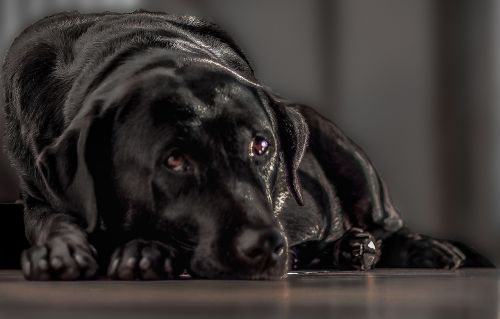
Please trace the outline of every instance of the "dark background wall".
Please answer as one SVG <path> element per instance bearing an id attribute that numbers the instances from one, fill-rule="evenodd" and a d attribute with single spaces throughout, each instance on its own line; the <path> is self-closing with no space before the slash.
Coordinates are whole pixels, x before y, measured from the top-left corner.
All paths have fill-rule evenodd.
<path id="1" fill-rule="evenodd" d="M 500 229 L 500 148 L 498 136 L 500 130 L 499 89 L 499 54 L 500 6 L 497 0 L 459 0 L 451 1 L 429 0 L 314 0 L 284 0 L 250 1 L 239 0 L 181 1 L 114 0 L 109 1 L 31 0 L 0 0 L 0 50 L 5 50 L 15 35 L 26 25 L 43 16 L 62 10 L 100 11 L 104 10 L 127 11 L 142 8 L 201 15 L 221 24 L 237 41 L 252 61 L 259 79 L 287 97 L 311 104 L 333 120 L 364 148 L 386 181 L 396 204 L 407 223 L 417 230 L 435 235 L 463 239 L 499 258 L 498 244 Z M 0 159 L 0 201 L 14 201 L 17 192 L 4 157 Z"/>

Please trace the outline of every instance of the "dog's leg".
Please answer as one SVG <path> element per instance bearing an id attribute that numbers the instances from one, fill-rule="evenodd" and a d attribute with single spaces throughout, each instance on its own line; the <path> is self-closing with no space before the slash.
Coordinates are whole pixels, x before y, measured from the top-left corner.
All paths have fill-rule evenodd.
<path id="1" fill-rule="evenodd" d="M 298 245 L 291 248 L 291 265 L 292 269 L 326 269 L 349 270 L 370 270 L 376 265 L 380 258 L 381 254 L 381 241 L 377 239 L 370 233 L 358 228 L 353 228 L 339 239 L 335 241 L 317 242 L 310 242 Z"/>
<path id="2" fill-rule="evenodd" d="M 370 269 L 376 266 L 383 267 L 427 267 L 452 269 L 471 264 L 479 265 L 483 263 L 472 263 L 471 258 L 467 258 L 461 248 L 452 243 L 416 234 L 406 229 L 388 194 L 387 188 L 364 152 L 337 127 L 310 108 L 305 106 L 295 106 L 304 116 L 309 126 L 311 138 L 309 147 L 318 160 L 329 181 L 334 187 L 340 200 L 342 209 L 348 216 L 352 226 L 361 230 L 351 231 L 337 241 L 324 243 L 324 248 L 319 255 L 329 263 L 322 262 L 323 267 L 331 263 L 335 269 Z"/>
<path id="3" fill-rule="evenodd" d="M 27 197 L 25 201 L 25 222 L 27 238 L 33 246 L 23 252 L 21 263 L 25 278 L 31 280 L 71 280 L 92 278 L 97 273 L 96 251 L 88 242 L 85 233 L 69 215 L 57 213 L 48 205 Z"/>
<path id="4" fill-rule="evenodd" d="M 491 262 L 472 249 L 460 243 L 437 239 L 415 233 L 405 228 L 393 233 L 386 233 L 373 235 L 360 229 L 354 228 L 338 240 L 332 242 L 312 243 L 301 244 L 292 248 L 292 269 L 332 269 L 347 270 L 351 269 L 362 270 L 369 270 L 375 267 L 380 268 L 423 268 L 456 269 L 462 267 L 495 267 Z M 384 236 L 384 239 L 376 239 Z"/>
<path id="5" fill-rule="evenodd" d="M 405 226 L 390 198 L 385 184 L 363 151 L 332 123 L 307 106 L 291 105 L 305 117 L 310 133 L 309 151 L 313 153 L 329 182 L 335 189 L 343 212 L 348 216 L 350 225 L 362 231 L 348 232 L 345 236 L 333 242 L 323 242 L 314 246 L 319 249 L 315 256 L 309 258 L 310 263 L 301 266 L 313 265 L 317 262 L 318 267 L 326 269 L 369 269 L 375 267 L 419 267 L 453 269 L 460 267 L 489 267 L 493 266 L 487 259 L 462 244 L 428 237 L 411 232 Z M 306 255 L 302 249 L 297 249 L 298 254 Z"/>
<path id="6" fill-rule="evenodd" d="M 491 262 L 472 249 L 460 243 L 437 239 L 415 233 L 405 228 L 404 228 L 393 234 L 383 240 L 382 249 L 382 253 L 378 267 L 397 267 L 420 268 L 431 268 L 454 269 L 461 267 L 495 267 Z"/>
<path id="7" fill-rule="evenodd" d="M 386 233 L 395 232 L 404 225 L 397 211 L 392 204 L 384 183 L 378 175 L 366 154 L 337 127 L 332 123 L 307 106 L 297 105 L 295 107 L 305 117 L 310 133 L 309 150 L 314 156 L 335 192 L 343 211 L 353 228 L 342 237 L 334 241 L 327 241 L 322 244 L 318 254 L 321 267 L 337 269 L 359 269 L 368 270 L 375 266 L 381 254 L 380 241 Z"/>
<path id="8" fill-rule="evenodd" d="M 158 241 L 149 241 L 140 239 L 136 239 L 130 241 L 116 249 L 111 258 L 108 269 L 108 277 L 121 280 L 135 280 L 133 279 L 148 280 L 172 279 L 178 276 L 185 268 L 178 257 L 175 250 L 167 245 Z"/>

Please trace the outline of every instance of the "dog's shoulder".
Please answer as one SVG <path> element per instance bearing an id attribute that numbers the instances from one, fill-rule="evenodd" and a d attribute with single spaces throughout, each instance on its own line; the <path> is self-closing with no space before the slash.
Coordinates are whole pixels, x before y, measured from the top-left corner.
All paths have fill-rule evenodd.
<path id="1" fill-rule="evenodd" d="M 14 40 L 6 54 L 2 68 L 3 78 L 5 85 L 9 84 L 15 76 L 22 77 L 21 73 L 31 73 L 37 69 L 44 69 L 42 72 L 53 71 L 54 67 L 45 69 L 42 67 L 56 62 L 54 58 L 63 58 L 71 54 L 65 43 L 69 45 L 70 39 L 76 39 L 98 20 L 101 14 L 83 15 L 75 11 L 64 12 L 46 17 L 34 23 L 23 30 Z M 39 68 L 32 68 L 38 64 Z"/>

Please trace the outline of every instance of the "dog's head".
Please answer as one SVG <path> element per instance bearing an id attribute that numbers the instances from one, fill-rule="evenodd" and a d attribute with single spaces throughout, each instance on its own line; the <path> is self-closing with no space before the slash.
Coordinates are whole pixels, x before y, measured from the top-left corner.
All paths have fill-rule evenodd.
<path id="1" fill-rule="evenodd" d="M 100 223 L 109 229 L 122 231 L 133 237 L 152 238 L 166 242 L 189 254 L 189 268 L 192 274 L 208 278 L 270 278 L 283 276 L 287 267 L 287 244 L 278 216 L 287 194 L 291 193 L 298 203 L 302 201 L 297 171 L 307 140 L 307 127 L 302 116 L 261 86 L 220 65 L 205 61 L 192 61 L 165 67 L 146 68 L 127 79 L 103 86 L 92 98 L 87 99 L 85 112 L 81 112 L 59 140 L 43 152 L 39 161 L 39 168 L 48 186 L 66 209 L 79 214 L 90 232 Z"/>

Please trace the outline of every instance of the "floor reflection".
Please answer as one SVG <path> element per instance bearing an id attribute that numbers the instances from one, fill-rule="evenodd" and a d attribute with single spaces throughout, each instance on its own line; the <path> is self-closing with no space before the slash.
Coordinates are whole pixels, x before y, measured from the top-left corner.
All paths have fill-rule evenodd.
<path id="1" fill-rule="evenodd" d="M 279 281 L 243 281 L 185 280 L 154 282 L 120 282 L 103 280 L 82 282 L 40 282 L 36 283 L 24 281 L 18 271 L 0 271 L 0 318 L 29 318 L 35 315 L 45 318 L 142 318 L 278 318 L 482 318 L 498 318 L 499 284 L 499 274 L 497 270 L 472 270 L 459 271 L 407 270 L 379 270 L 367 273 L 355 272 L 303 272 L 289 275 L 288 279 Z"/>

